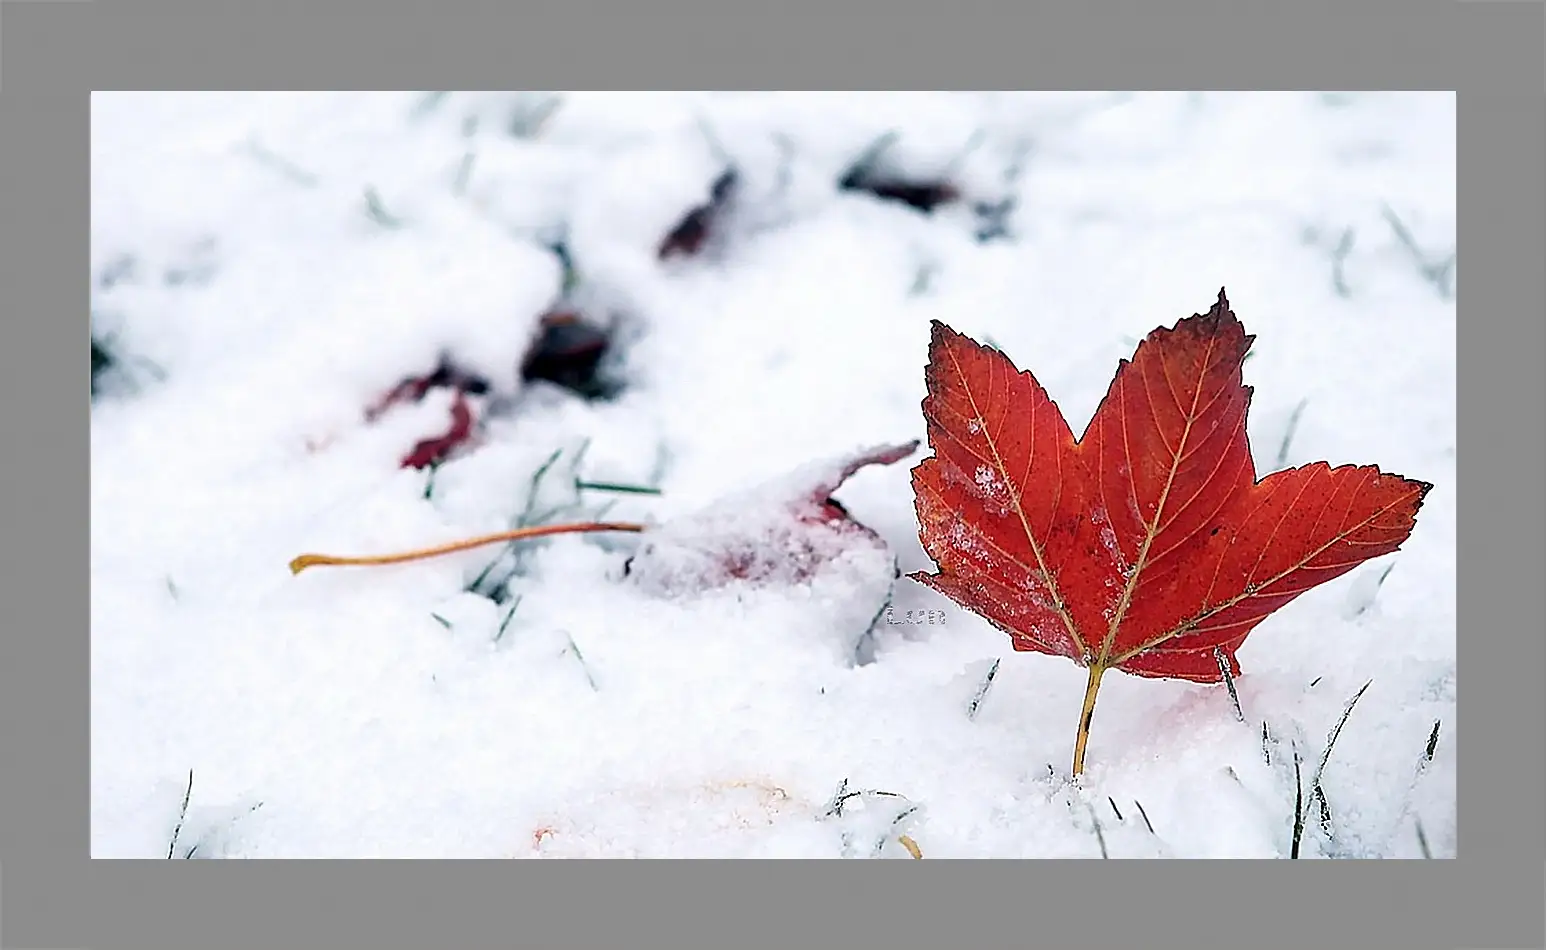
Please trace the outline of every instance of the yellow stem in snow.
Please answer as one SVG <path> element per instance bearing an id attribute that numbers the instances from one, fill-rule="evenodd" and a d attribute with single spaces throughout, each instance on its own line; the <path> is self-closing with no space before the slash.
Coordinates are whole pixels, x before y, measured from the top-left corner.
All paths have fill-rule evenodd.
<path id="1" fill-rule="evenodd" d="M 356 556 L 336 556 L 317 554 L 302 554 L 290 561 L 289 566 L 294 575 L 309 567 L 327 565 L 345 566 L 383 565 L 425 559 L 496 543 L 557 534 L 602 531 L 643 532 L 646 526 L 634 523 L 591 522 L 527 527 L 484 535 L 440 545 L 384 555 Z"/>

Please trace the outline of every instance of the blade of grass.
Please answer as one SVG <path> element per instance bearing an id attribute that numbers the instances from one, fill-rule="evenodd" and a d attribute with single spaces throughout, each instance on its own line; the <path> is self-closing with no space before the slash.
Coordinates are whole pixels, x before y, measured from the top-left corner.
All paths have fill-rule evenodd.
<path id="1" fill-rule="evenodd" d="M 903 821 L 918 811 L 920 806 L 915 803 L 907 807 L 894 818 L 890 824 L 888 833 L 881 835 L 872 850 L 872 856 L 879 856 L 892 838 Z M 906 835 L 897 834 L 896 836 L 900 842 Z M 921 857 L 921 854 L 915 854 L 914 857 Z M 911 854 L 915 849 L 909 849 Z"/>
<path id="2" fill-rule="evenodd" d="M 582 491 L 586 490 L 653 495 L 658 496 L 662 494 L 661 489 L 652 487 L 605 482 L 583 481 L 577 477 L 574 483 L 577 491 Z"/>
<path id="3" fill-rule="evenodd" d="M 412 109 L 409 115 L 413 118 L 418 118 L 429 114 L 442 106 L 449 95 L 450 91 L 430 91 L 425 93 Z"/>
<path id="4" fill-rule="evenodd" d="M 1101 824 L 1093 806 L 1087 805 L 1093 823 L 1093 827 L 1102 859 L 1108 859 L 1109 855 Z"/>
<path id="5" fill-rule="evenodd" d="M 300 167 L 296 164 L 263 146 L 256 138 L 249 138 L 244 145 L 244 151 L 260 164 L 279 174 L 296 185 L 307 188 L 315 187 L 319 181 L 318 176 Z"/>
<path id="6" fill-rule="evenodd" d="M 200 849 L 214 832 L 212 830 L 205 833 L 184 855 L 184 859 L 193 859 Z M 237 822 L 260 809 L 264 803 L 260 801 L 249 807 L 246 812 L 231 819 L 226 827 L 234 826 Z"/>
<path id="7" fill-rule="evenodd" d="M 900 137 L 898 130 L 889 130 L 870 142 L 855 160 L 849 164 L 849 171 L 845 178 L 845 184 L 851 185 L 873 171 L 876 164 L 880 159 L 896 142 Z"/>
<path id="8" fill-rule="evenodd" d="M 859 636 L 854 639 L 852 657 L 854 665 L 863 666 L 873 662 L 875 647 L 875 632 L 877 628 L 890 613 L 894 591 L 890 585 L 887 593 Z"/>
<path id="9" fill-rule="evenodd" d="M 513 137 L 520 139 L 532 139 L 540 134 L 552 116 L 562 104 L 562 96 L 555 94 L 544 97 L 540 94 L 530 93 L 520 99 L 510 121 L 510 132 Z"/>
<path id="10" fill-rule="evenodd" d="M 1311 796 L 1319 805 L 1321 826 L 1324 834 L 1331 840 L 1334 836 L 1332 826 L 1332 816 L 1329 803 L 1322 784 L 1322 777 L 1336 742 L 1353 709 L 1374 680 L 1370 680 L 1345 704 L 1342 714 L 1331 732 L 1326 746 L 1311 779 Z"/>
<path id="11" fill-rule="evenodd" d="M 917 297 L 923 295 L 930 289 L 933 278 L 937 270 L 937 265 L 930 263 L 920 264 L 917 269 L 912 283 L 907 293 L 908 297 Z"/>
<path id="12" fill-rule="evenodd" d="M 1287 466 L 1289 449 L 1302 415 L 1308 403 L 1308 399 L 1302 399 L 1293 411 L 1287 424 L 1285 433 L 1281 442 L 1276 459 L 1276 468 L 1281 469 Z"/>
<path id="13" fill-rule="evenodd" d="M 1355 230 L 1351 227 L 1345 229 L 1337 246 L 1333 251 L 1333 264 L 1332 281 L 1335 293 L 1340 297 L 1346 299 L 1351 297 L 1351 290 L 1346 282 L 1344 268 L 1346 259 L 1353 247 L 1355 236 Z"/>
<path id="14" fill-rule="evenodd" d="M 1311 784 L 1313 789 L 1319 788 L 1325 768 L 1329 760 L 1336 742 L 1353 709 L 1373 682 L 1369 680 L 1345 703 L 1342 714 L 1329 734 L 1329 739 L 1312 777 Z"/>
<path id="15" fill-rule="evenodd" d="M 1403 797 L 1401 809 L 1392 827 L 1391 837 L 1394 839 L 1412 812 L 1414 795 L 1418 786 L 1434 757 L 1441 729 L 1442 721 L 1437 719 L 1433 724 L 1426 743 L 1415 764 L 1412 776 Z"/>
<path id="16" fill-rule="evenodd" d="M 1370 609 L 1385 581 L 1394 568 L 1395 562 L 1385 566 L 1376 578 L 1373 591 L 1366 602 L 1362 603 L 1354 613 L 1355 617 L 1361 616 Z"/>
<path id="17" fill-rule="evenodd" d="M 898 793 L 888 791 L 869 789 L 863 789 L 856 791 L 849 791 L 848 779 L 844 778 L 839 784 L 838 788 L 824 810 L 823 817 L 842 816 L 844 804 L 853 799 L 868 797 L 879 797 L 905 799 L 906 797 Z"/>
<path id="18" fill-rule="evenodd" d="M 516 610 L 521 602 L 521 596 L 517 595 L 512 601 L 511 605 L 505 616 L 501 622 L 493 639 L 493 643 L 499 643 L 512 619 Z"/>
<path id="19" fill-rule="evenodd" d="M 1001 658 L 996 658 L 980 684 L 968 706 L 967 714 L 970 721 L 974 721 L 988 692 L 994 681 L 1001 663 Z"/>
<path id="20" fill-rule="evenodd" d="M 1320 811 L 1319 819 L 1323 834 L 1330 840 L 1335 838 L 1333 827 L 1333 818 L 1329 803 L 1324 790 L 1319 784 L 1312 788 L 1312 797 L 1318 804 Z"/>
<path id="21" fill-rule="evenodd" d="M 1303 797 L 1303 787 L 1301 779 L 1301 758 L 1296 744 L 1291 740 L 1291 745 L 1295 782 L 1295 798 L 1293 827 L 1290 854 L 1290 859 L 1298 859 L 1304 826 Z"/>
<path id="22" fill-rule="evenodd" d="M 564 235 L 560 233 L 544 245 L 558 259 L 561 269 L 561 297 L 568 297 L 577 287 L 580 279 L 578 271 Z"/>
<path id="23" fill-rule="evenodd" d="M 1244 715 L 1236 688 L 1229 667 L 1229 661 L 1221 648 L 1215 647 L 1214 656 L 1221 673 L 1234 707 L 1238 722 L 1245 722 Z"/>
<path id="24" fill-rule="evenodd" d="M 735 162 L 709 118 L 701 112 L 696 112 L 695 117 L 695 124 L 707 147 L 717 162 L 725 166 L 735 166 Z"/>
<path id="25" fill-rule="evenodd" d="M 844 778 L 840 782 L 834 794 L 825 809 L 823 815 L 825 817 L 841 816 L 843 804 L 847 801 L 848 778 Z"/>
<path id="26" fill-rule="evenodd" d="M 568 650 L 577 660 L 593 692 L 599 692 L 599 687 L 580 649 L 571 635 L 566 632 L 565 636 L 568 643 Z"/>
<path id="27" fill-rule="evenodd" d="M 193 770 L 189 769 L 189 776 L 184 798 L 181 805 L 179 816 L 169 843 L 167 859 L 172 859 L 182 830 L 191 798 L 191 793 L 193 782 Z"/>
<path id="28" fill-rule="evenodd" d="M 520 529 L 530 526 L 532 521 L 531 516 L 539 491 L 540 486 L 547 473 L 563 453 L 563 448 L 554 450 L 543 463 L 538 466 L 529 480 L 527 494 L 522 510 L 512 522 L 512 529 Z M 481 587 L 490 573 L 515 547 L 513 542 L 492 559 L 467 587 L 468 591 L 476 591 Z"/>
<path id="29" fill-rule="evenodd" d="M 399 218 L 387 211 L 377 190 L 372 186 L 367 186 L 364 191 L 366 212 L 371 219 L 384 228 L 395 229 L 402 227 L 404 222 Z"/>
<path id="30" fill-rule="evenodd" d="M 458 165 L 452 186 L 453 194 L 458 197 L 465 196 L 471 177 L 477 154 L 469 148 L 464 154 Z"/>
<path id="31" fill-rule="evenodd" d="M 969 157 L 987 141 L 987 130 L 980 126 L 971 133 L 966 141 L 948 163 L 942 177 L 947 178 L 955 178 Z"/>
<path id="32" fill-rule="evenodd" d="M 1155 830 L 1142 805 L 1137 799 L 1134 803 L 1149 832 L 1154 836 Z"/>
<path id="33" fill-rule="evenodd" d="M 1427 254 L 1420 246 L 1404 222 L 1388 204 L 1382 204 L 1382 213 L 1399 241 L 1414 259 L 1415 266 L 1423 279 L 1432 284 L 1443 299 L 1449 299 L 1451 294 L 1450 277 L 1455 261 L 1454 251 L 1438 263 L 1430 261 Z"/>

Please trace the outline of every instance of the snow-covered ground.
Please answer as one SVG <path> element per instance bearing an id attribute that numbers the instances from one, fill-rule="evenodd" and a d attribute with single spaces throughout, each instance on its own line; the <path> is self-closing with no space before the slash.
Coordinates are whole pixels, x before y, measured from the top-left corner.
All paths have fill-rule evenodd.
<path id="1" fill-rule="evenodd" d="M 1450 857 L 1456 853 L 1455 546 L 1455 103 L 1452 94 L 97 94 L 93 97 L 93 329 L 117 356 L 92 407 L 92 845 L 94 856 L 323 857 L 746 856 L 975 857 L 1288 857 L 1294 839 L 1297 753 L 1305 792 L 1300 857 Z M 924 437 L 921 403 L 930 319 L 992 342 L 1036 375 L 1080 432 L 1121 360 L 1150 329 L 1207 309 L 1222 285 L 1256 345 L 1244 372 L 1255 393 L 1249 427 L 1259 471 L 1317 460 L 1371 464 L 1434 484 L 1405 548 L 1312 591 L 1264 621 L 1240 652 L 1240 722 L 1225 687 L 1107 676 L 1081 782 L 1067 776 L 1085 675 L 1065 659 L 1012 652 L 1005 634 L 904 576 L 869 635 L 892 573 L 931 569 L 917 536 L 908 460 L 860 469 L 835 496 L 891 550 L 719 586 L 653 587 L 624 566 L 652 534 L 576 534 L 393 566 L 287 570 L 293 555 L 386 553 L 547 519 L 673 523 L 725 497 L 732 512 L 757 507 L 760 485 L 860 448 Z M 602 322 L 614 316 L 615 397 L 588 401 L 548 383 L 519 384 L 517 365 L 567 282 L 556 241 L 572 261 L 568 302 Z M 429 373 L 443 352 L 494 387 L 471 398 L 479 437 L 432 473 L 398 466 L 405 451 L 448 427 L 451 391 L 437 388 L 366 423 L 362 410 L 406 377 Z M 876 175 L 951 182 L 962 196 L 927 213 L 837 183 L 879 141 Z M 659 260 L 657 247 L 732 164 L 737 182 L 700 251 Z M 1321 774 L 1319 798 L 1310 783 L 1346 703 L 1368 682 Z M 659 494 L 578 488 L 575 480 L 659 488 Z"/>

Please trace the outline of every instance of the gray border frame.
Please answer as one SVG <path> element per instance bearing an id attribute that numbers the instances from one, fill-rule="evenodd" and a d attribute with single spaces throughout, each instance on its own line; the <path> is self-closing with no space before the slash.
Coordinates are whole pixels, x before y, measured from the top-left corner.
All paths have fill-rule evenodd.
<path id="1" fill-rule="evenodd" d="M 1539 523 L 1543 282 L 1543 5 L 1530 2 L 1409 0 L 1261 5 L 1083 3 L 1011 14 L 952 5 L 907 10 L 881 0 L 814 6 L 802 17 L 786 4 L 641 6 L 405 4 L 380 0 L 232 5 L 129 1 L 113 3 L 6 3 L 0 35 L 0 286 L 5 292 L 0 381 L 8 457 L 0 534 L 12 549 L 0 574 L 7 620 L 0 638 L 0 862 L 4 946 L 547 946 L 1144 946 L 1393 945 L 1408 947 L 1543 947 L 1543 774 L 1540 770 L 1542 672 Z M 88 601 L 76 599 L 89 546 L 84 304 L 90 88 L 346 88 L 787 87 L 793 79 L 838 88 L 1417 88 L 1458 90 L 1462 244 L 1470 254 L 1459 365 L 1464 442 L 1460 649 L 1467 674 L 1460 858 L 1441 862 L 1201 864 L 991 862 L 647 863 L 642 862 L 304 863 L 91 862 L 88 858 Z"/>

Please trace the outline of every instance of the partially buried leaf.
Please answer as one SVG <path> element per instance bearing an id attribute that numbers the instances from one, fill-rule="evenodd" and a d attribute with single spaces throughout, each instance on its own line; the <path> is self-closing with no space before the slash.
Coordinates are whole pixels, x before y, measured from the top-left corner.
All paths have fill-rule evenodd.
<path id="1" fill-rule="evenodd" d="M 692 256 L 698 253 L 711 237 L 717 222 L 722 219 L 741 177 L 733 166 L 725 170 L 717 177 L 711 186 L 708 202 L 689 211 L 662 240 L 657 249 L 658 259 L 663 260 L 676 256 Z"/>
<path id="2" fill-rule="evenodd" d="M 521 363 L 520 376 L 525 382 L 546 381 L 571 391 L 587 399 L 605 399 L 616 395 L 621 388 L 618 383 L 600 371 L 612 345 L 612 331 L 595 323 L 577 311 L 560 307 L 540 317 L 537 333 Z"/>
<path id="3" fill-rule="evenodd" d="M 365 410 L 366 421 L 374 421 L 394 405 L 405 402 L 420 402 L 431 389 L 451 389 L 454 394 L 451 410 L 451 423 L 445 434 L 421 440 L 402 458 L 401 467 L 424 468 L 443 462 L 454 452 L 473 438 L 475 421 L 472 409 L 465 396 L 489 393 L 490 385 L 486 379 L 457 365 L 448 354 L 443 354 L 435 369 L 428 375 L 406 378 Z"/>
<path id="4" fill-rule="evenodd" d="M 738 581 L 798 583 L 809 579 L 830 562 L 846 556 L 865 555 L 890 568 L 890 556 L 884 540 L 856 520 L 830 496 L 861 467 L 898 462 L 918 449 L 916 442 L 865 449 L 841 458 L 806 465 L 781 478 L 725 498 L 703 509 L 653 529 L 628 565 L 629 580 L 662 594 L 690 593 L 716 588 Z"/>
<path id="5" fill-rule="evenodd" d="M 1245 333 L 1222 292 L 1213 308 L 1152 332 L 1120 367 L 1085 433 L 1077 441 L 1058 408 L 1030 373 L 1017 371 L 1007 357 L 935 322 L 923 406 L 933 455 L 912 470 L 921 540 L 939 571 L 909 575 L 981 615 L 1009 634 L 1015 649 L 1065 656 L 1091 671 L 1076 744 L 1074 774 L 1080 774 L 1091 713 L 1102 673 L 1110 667 L 1145 676 L 1216 682 L 1223 676 L 1216 649 L 1232 675 L 1240 672 L 1235 653 L 1257 622 L 1310 588 L 1345 573 L 1367 559 L 1393 552 L 1408 537 L 1429 484 L 1361 466 L 1308 465 L 1257 478 L 1244 427 L 1251 390 L 1242 383 L 1241 367 L 1253 338 Z"/>

